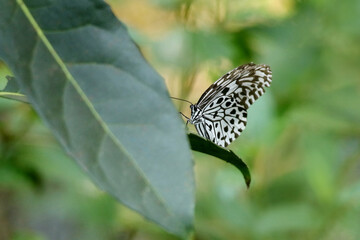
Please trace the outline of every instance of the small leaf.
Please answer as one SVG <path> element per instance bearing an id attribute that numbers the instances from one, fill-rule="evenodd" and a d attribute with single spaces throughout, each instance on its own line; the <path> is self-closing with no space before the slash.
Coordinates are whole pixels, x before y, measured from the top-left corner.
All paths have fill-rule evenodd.
<path id="1" fill-rule="evenodd" d="M 4 92 L 0 91 L 0 97 L 8 99 L 20 101 L 25 103 L 29 103 L 27 97 L 25 95 L 18 93 L 8 92 Z"/>
<path id="2" fill-rule="evenodd" d="M 7 82 L 6 86 L 5 87 L 2 91 L 8 92 L 19 93 L 20 93 L 20 89 L 16 81 L 15 82 L 15 78 L 11 76 L 6 76 Z"/>
<path id="3" fill-rule="evenodd" d="M 247 187 L 249 187 L 251 182 L 251 176 L 248 168 L 246 164 L 234 153 L 230 150 L 221 147 L 210 141 L 195 134 L 189 133 L 188 136 L 192 150 L 207 154 L 216 157 L 229 163 L 233 165 L 240 170 L 243 175 Z"/>
<path id="4" fill-rule="evenodd" d="M 0 92 L 0 97 L 6 98 L 8 99 L 15 100 L 27 103 L 29 103 L 27 97 L 23 94 L 20 93 L 19 87 L 14 77 L 8 76 L 6 76 L 7 80 L 7 84 L 3 90 L 1 91 Z"/>

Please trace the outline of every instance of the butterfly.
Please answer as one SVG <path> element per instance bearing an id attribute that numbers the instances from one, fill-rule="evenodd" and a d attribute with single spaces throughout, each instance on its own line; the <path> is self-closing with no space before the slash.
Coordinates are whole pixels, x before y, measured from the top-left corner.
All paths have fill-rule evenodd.
<path id="1" fill-rule="evenodd" d="M 247 123 L 247 108 L 265 92 L 265 87 L 270 87 L 272 79 L 272 71 L 268 65 L 258 65 L 253 63 L 249 63 L 240 66 L 230 71 L 220 78 L 207 89 L 202 95 L 196 104 L 190 104 L 191 116 L 187 122 L 193 124 L 200 135 L 220 146 L 225 147 L 237 138 L 245 128 Z"/>

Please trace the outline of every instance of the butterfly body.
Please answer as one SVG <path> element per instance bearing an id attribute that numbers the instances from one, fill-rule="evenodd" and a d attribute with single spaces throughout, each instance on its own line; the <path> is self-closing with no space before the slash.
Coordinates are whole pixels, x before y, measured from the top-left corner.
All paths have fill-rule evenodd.
<path id="1" fill-rule="evenodd" d="M 208 88 L 202 95 L 197 103 L 190 106 L 191 110 L 191 116 L 188 122 L 194 125 L 198 133 L 202 136 L 223 147 L 225 147 L 238 137 L 245 128 L 247 121 L 247 108 L 266 91 L 264 87 L 269 87 L 272 80 L 272 73 L 269 66 L 265 65 L 257 65 L 253 63 L 249 63 L 238 67 L 228 72 Z"/>

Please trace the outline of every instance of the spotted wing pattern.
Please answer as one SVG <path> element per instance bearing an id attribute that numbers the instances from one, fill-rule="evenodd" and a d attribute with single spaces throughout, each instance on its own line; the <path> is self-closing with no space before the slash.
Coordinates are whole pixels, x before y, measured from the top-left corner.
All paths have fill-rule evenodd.
<path id="1" fill-rule="evenodd" d="M 203 111 L 202 115 L 203 121 L 194 125 L 200 135 L 210 140 L 220 146 L 225 147 L 238 137 L 245 128 L 247 121 L 247 113 L 246 109 L 240 106 L 239 103 L 233 94 L 225 97 L 220 97 L 216 99 L 216 106 L 212 108 L 207 111 Z"/>
<path id="2" fill-rule="evenodd" d="M 247 117 L 247 110 L 251 104 L 261 96 L 265 91 L 265 87 L 269 87 L 272 80 L 272 73 L 269 66 L 265 65 L 257 65 L 253 63 L 249 63 L 236 68 L 224 75 L 213 84 L 204 92 L 195 106 L 199 113 L 192 112 L 191 117 L 191 122 L 194 122 L 197 132 L 202 136 L 223 147 L 225 147 L 237 138 L 246 127 Z"/>
<path id="3" fill-rule="evenodd" d="M 200 108 L 204 110 L 208 104 L 214 103 L 213 100 L 220 96 L 230 95 L 234 92 L 237 97 L 242 99 L 241 104 L 243 104 L 246 109 L 265 92 L 265 87 L 269 87 L 271 83 L 272 79 L 272 73 L 269 66 L 265 65 L 257 65 L 253 63 L 249 63 L 240 66 L 230 71 L 223 76 L 219 79 L 206 90 L 202 95 L 196 105 Z"/>

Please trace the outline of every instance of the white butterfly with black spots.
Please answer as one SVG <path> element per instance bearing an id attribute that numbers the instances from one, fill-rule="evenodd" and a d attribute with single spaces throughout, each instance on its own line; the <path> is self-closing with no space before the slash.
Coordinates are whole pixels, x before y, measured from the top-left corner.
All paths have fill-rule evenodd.
<path id="1" fill-rule="evenodd" d="M 203 137 L 210 140 L 220 146 L 225 147 L 237 138 L 246 127 L 247 119 L 247 110 L 251 104 L 261 96 L 265 92 L 265 88 L 270 86 L 272 79 L 272 73 L 268 65 L 259 65 L 252 63 L 248 63 L 240 66 L 228 72 L 209 87 L 202 95 L 197 103 L 190 106 L 191 110 L 191 118 L 187 121 L 194 125 L 198 133 Z"/>

